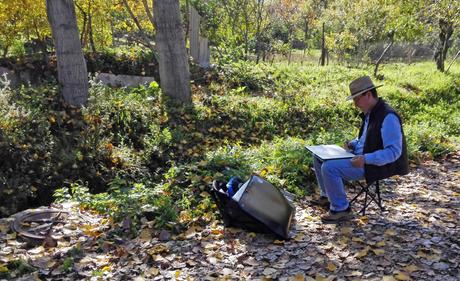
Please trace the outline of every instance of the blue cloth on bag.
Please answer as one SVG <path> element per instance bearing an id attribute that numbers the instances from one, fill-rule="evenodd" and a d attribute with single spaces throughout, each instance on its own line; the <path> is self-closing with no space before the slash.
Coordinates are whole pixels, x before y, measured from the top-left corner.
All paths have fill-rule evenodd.
<path id="1" fill-rule="evenodd" d="M 231 177 L 226 186 L 227 188 L 227 192 L 229 197 L 231 198 L 237 191 L 241 182 L 241 180 L 237 177 Z"/>

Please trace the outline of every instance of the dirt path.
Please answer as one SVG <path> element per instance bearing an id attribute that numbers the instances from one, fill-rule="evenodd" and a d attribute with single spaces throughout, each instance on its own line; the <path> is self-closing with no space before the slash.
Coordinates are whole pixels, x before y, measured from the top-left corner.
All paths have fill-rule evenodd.
<path id="1" fill-rule="evenodd" d="M 372 204 L 366 217 L 357 216 L 353 221 L 336 225 L 323 225 L 318 217 L 325 211 L 307 204 L 307 199 L 297 204 L 296 220 L 291 229 L 292 239 L 288 241 L 279 241 L 269 235 L 249 233 L 236 229 L 225 229 L 217 222 L 204 228 L 193 227 L 181 235 L 171 236 L 166 232 L 158 233 L 151 230 L 148 222 L 138 238 L 130 240 L 120 238 L 115 230 L 108 230 L 109 223 L 106 219 L 87 214 L 83 216 L 74 211 L 65 227 L 56 230 L 66 234 L 58 240 L 58 246 L 47 249 L 42 246 L 31 247 L 23 242 L 18 242 L 6 225 L 12 219 L 0 221 L 0 276 L 21 280 L 29 280 L 35 276 L 45 280 L 100 280 L 154 280 L 169 279 L 188 280 L 238 279 L 313 280 L 460 280 L 460 229 L 459 225 L 460 207 L 460 155 L 456 154 L 441 164 L 433 161 L 427 162 L 416 168 L 407 176 L 386 181 L 383 187 L 383 200 L 386 211 L 382 213 Z M 22 259 L 36 271 L 18 277 L 20 269 L 10 269 L 12 260 Z M 61 208 L 72 210 L 71 204 Z"/>

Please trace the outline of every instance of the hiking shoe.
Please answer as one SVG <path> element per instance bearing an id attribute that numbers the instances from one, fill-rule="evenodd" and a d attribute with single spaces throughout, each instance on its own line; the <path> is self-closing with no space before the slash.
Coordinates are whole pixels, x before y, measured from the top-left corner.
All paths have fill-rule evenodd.
<path id="1" fill-rule="evenodd" d="M 314 205 L 319 206 L 324 208 L 329 209 L 330 205 L 330 203 L 327 197 L 323 196 L 321 196 L 317 199 L 311 200 L 310 202 Z"/>
<path id="2" fill-rule="evenodd" d="M 342 221 L 348 220 L 352 218 L 353 217 L 353 213 L 350 206 L 346 210 L 342 211 L 336 211 L 330 210 L 329 213 L 322 216 L 321 219 L 323 223 L 336 223 Z"/>

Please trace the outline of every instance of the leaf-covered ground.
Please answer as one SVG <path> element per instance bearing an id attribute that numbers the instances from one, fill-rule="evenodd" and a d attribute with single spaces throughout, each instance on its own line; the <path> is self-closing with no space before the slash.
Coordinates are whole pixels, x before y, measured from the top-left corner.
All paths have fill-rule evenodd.
<path id="1" fill-rule="evenodd" d="M 53 229 L 58 244 L 55 248 L 21 241 L 8 229 L 12 218 L 0 220 L 0 279 L 32 280 L 37 277 L 43 280 L 156 280 L 167 279 L 190 280 L 236 279 L 315 280 L 460 280 L 460 232 L 459 223 L 460 201 L 460 153 L 446 159 L 441 163 L 430 161 L 413 168 L 409 175 L 388 180 L 383 186 L 383 198 L 386 211 L 382 213 L 372 204 L 367 216 L 358 216 L 352 221 L 335 225 L 323 225 L 318 217 L 325 212 L 307 203 L 309 198 L 304 198 L 297 203 L 296 217 L 291 229 L 292 239 L 281 241 L 270 235 L 250 233 L 237 229 L 224 229 L 218 221 L 206 226 L 192 225 L 186 232 L 176 235 L 164 230 L 154 230 L 148 220 L 143 220 L 143 228 L 136 239 L 127 239 L 111 226 L 110 221 L 97 215 L 81 211 L 72 204 L 65 204 L 60 207 L 72 211 L 65 225 L 56 225 Z M 350 189 L 350 196 L 357 191 Z"/>

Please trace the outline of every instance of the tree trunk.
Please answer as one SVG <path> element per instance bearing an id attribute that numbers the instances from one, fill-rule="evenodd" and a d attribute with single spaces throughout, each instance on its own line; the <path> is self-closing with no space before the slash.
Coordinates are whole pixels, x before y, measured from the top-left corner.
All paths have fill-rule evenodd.
<path id="1" fill-rule="evenodd" d="M 390 39 L 390 42 L 384 50 L 381 55 L 376 62 L 374 70 L 374 77 L 377 77 L 378 71 L 379 66 L 385 55 L 392 46 L 394 43 L 394 35 L 393 33 L 389 35 Z"/>
<path id="2" fill-rule="evenodd" d="M 440 44 L 435 54 L 435 58 L 437 66 L 437 69 L 442 72 L 444 72 L 444 64 L 449 46 L 448 42 L 453 33 L 453 24 L 442 19 L 440 19 L 439 22 L 440 29 L 439 38 L 440 40 Z"/>
<path id="3" fill-rule="evenodd" d="M 191 104 L 189 67 L 181 21 L 180 9 L 179 4 L 179 0 L 163 0 L 161 1 L 154 1 L 154 18 L 156 30 L 156 43 L 159 57 L 160 84 L 164 93 L 169 96 L 175 101 Z"/>
<path id="4" fill-rule="evenodd" d="M 72 0 L 47 0 L 46 4 L 48 19 L 51 26 L 53 40 L 55 45 L 57 60 L 58 80 L 60 84 L 63 97 L 66 102 L 72 105 L 81 106 L 86 104 L 88 96 L 88 85 L 87 68 L 80 43 L 74 4 Z"/>
<path id="5" fill-rule="evenodd" d="M 190 14 L 189 18 L 190 20 L 189 27 L 190 25 L 189 38 L 189 42 L 190 54 L 196 63 L 198 63 L 199 59 L 199 45 L 200 17 L 196 9 L 192 6 L 190 6 Z"/>
<path id="6" fill-rule="evenodd" d="M 82 29 L 81 31 L 80 38 L 81 46 L 84 48 L 86 45 L 87 35 L 86 37 L 87 31 L 86 33 L 87 25 L 87 14 L 83 9 L 81 6 L 76 3 L 75 4 L 75 5 L 80 11 L 82 15 L 83 19 Z"/>
<path id="7" fill-rule="evenodd" d="M 307 42 L 308 38 L 309 26 L 307 17 L 305 17 L 304 20 L 304 43 L 305 45 L 303 51 L 301 64 L 303 64 L 305 57 L 306 51 L 308 47 Z"/>
<path id="8" fill-rule="evenodd" d="M 323 21 L 322 28 L 322 37 L 321 50 L 320 65 L 323 66 L 325 65 L 326 58 L 327 54 L 326 54 L 325 39 L 325 24 Z"/>
<path id="9" fill-rule="evenodd" d="M 91 49 L 93 53 L 96 53 L 96 48 L 94 40 L 93 26 L 92 23 L 92 12 L 91 8 L 93 1 L 94 0 L 90 0 L 88 4 L 88 28 L 89 38 Z"/>

